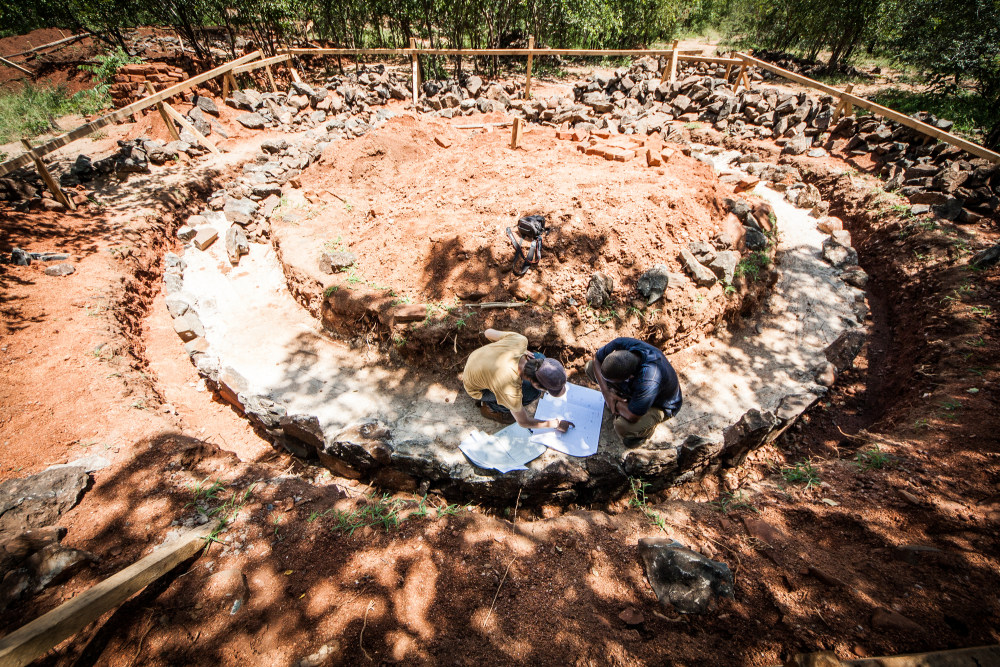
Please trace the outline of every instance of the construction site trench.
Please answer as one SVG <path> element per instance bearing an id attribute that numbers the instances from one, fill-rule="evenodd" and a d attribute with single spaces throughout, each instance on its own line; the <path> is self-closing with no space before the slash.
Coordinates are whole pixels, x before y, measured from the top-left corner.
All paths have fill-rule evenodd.
<path id="1" fill-rule="evenodd" d="M 842 221 L 825 215 L 830 206 L 794 167 L 767 162 L 755 153 L 688 141 L 665 146 L 658 136 L 571 133 L 530 125 L 516 150 L 510 148 L 506 114 L 491 112 L 469 121 L 380 111 L 376 128 L 355 137 L 339 132 L 271 135 L 178 232 L 184 250 L 164 256 L 166 304 L 201 376 L 275 443 L 342 476 L 368 480 L 382 488 L 494 503 L 606 501 L 629 489 L 630 479 L 648 480 L 653 491 L 720 473 L 735 475 L 747 456 L 792 425 L 850 365 L 866 339 L 865 278 Z M 522 470 L 503 474 L 473 466 L 456 446 L 471 430 L 496 431 L 463 392 L 459 372 L 487 328 L 522 331 L 532 347 L 563 361 L 573 382 L 588 384 L 581 369 L 595 349 L 618 335 L 647 339 L 667 351 L 681 378 L 686 405 L 642 446 L 626 449 L 605 418 L 598 454 L 580 459 L 549 450 Z M 521 278 L 511 273 L 513 250 L 504 233 L 520 216 L 545 215 L 550 228 L 541 265 Z M 303 84 L 289 95 L 316 93 Z"/>

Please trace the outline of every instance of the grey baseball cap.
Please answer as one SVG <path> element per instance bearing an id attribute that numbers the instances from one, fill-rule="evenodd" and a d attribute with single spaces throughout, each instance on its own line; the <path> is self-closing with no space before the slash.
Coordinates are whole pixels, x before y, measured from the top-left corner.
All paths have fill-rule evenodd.
<path id="1" fill-rule="evenodd" d="M 557 360 L 552 358 L 546 358 L 540 365 L 536 373 L 536 377 L 539 384 L 550 394 L 555 397 L 560 397 L 565 393 L 567 380 L 565 369 L 561 363 Z"/>

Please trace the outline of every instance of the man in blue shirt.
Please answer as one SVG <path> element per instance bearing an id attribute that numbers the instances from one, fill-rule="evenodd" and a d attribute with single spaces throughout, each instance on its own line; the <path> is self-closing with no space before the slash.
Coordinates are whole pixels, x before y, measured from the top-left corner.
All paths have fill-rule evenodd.
<path id="1" fill-rule="evenodd" d="M 585 367 L 586 375 L 598 385 L 614 418 L 614 428 L 627 447 L 635 447 L 650 437 L 658 424 L 674 416 L 682 407 L 682 395 L 677 374 L 661 351 L 649 344 L 633 338 L 623 337 L 615 339 L 598 350 Z"/>

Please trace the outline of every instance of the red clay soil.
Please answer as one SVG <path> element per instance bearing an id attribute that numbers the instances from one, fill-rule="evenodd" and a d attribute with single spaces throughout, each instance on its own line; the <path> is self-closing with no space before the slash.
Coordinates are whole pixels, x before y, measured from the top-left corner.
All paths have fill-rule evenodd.
<path id="1" fill-rule="evenodd" d="M 415 119 L 407 114 L 390 120 L 386 127 L 352 142 L 335 142 L 299 179 L 311 205 L 294 209 L 285 223 L 280 215 L 272 219 L 272 231 L 293 282 L 298 274 L 306 298 L 316 298 L 326 287 L 329 307 L 323 311 L 326 325 L 349 334 L 371 303 L 429 305 L 427 320 L 390 330 L 404 353 L 445 353 L 479 344 L 479 332 L 487 327 L 516 328 L 566 355 L 594 349 L 616 335 L 652 338 L 671 351 L 693 341 L 742 308 L 749 292 L 739 280 L 738 291 L 724 297 L 722 284 L 700 289 L 686 277 L 677 252 L 691 241 L 711 242 L 724 226 L 733 227 L 722 200 L 734 193 L 731 185 L 720 184 L 709 165 L 684 155 L 677 144 L 666 147 L 672 154 L 661 167 L 647 167 L 642 140 L 622 136 L 613 141 L 640 154 L 627 162 L 613 162 L 577 151 L 575 142 L 557 139 L 552 128 L 532 126 L 516 151 L 509 148 L 510 129 L 491 131 L 459 129 L 471 119 Z M 524 215 L 545 215 L 549 228 L 540 265 L 520 279 L 511 272 L 515 252 L 504 231 Z M 678 277 L 663 300 L 648 306 L 635 289 L 640 274 L 656 264 L 664 264 Z M 594 310 L 585 301 L 588 282 L 596 270 L 614 280 L 613 306 Z M 358 258 L 355 267 L 332 277 L 320 273 L 317 261 L 322 250 L 348 250 Z M 482 302 L 520 301 L 532 303 L 516 310 L 481 310 L 457 306 Z M 475 119 L 475 123 L 503 121 L 499 114 Z M 763 281 L 752 290 L 751 299 L 767 282 Z"/>
<path id="2" fill-rule="evenodd" d="M 91 74 L 80 70 L 76 63 L 92 58 L 98 51 L 92 38 L 86 37 L 67 45 L 43 50 L 44 55 L 30 54 L 16 57 L 10 60 L 38 74 L 31 79 L 35 85 L 55 86 L 64 85 L 69 94 L 93 87 Z M 24 35 L 0 38 L 0 56 L 6 57 L 71 36 L 70 32 L 52 28 L 36 30 Z M 15 69 L 5 65 L 0 67 L 0 90 L 17 90 L 25 84 L 24 74 Z"/>
<path id="3" fill-rule="evenodd" d="M 344 531 L 344 513 L 374 504 L 367 488 L 277 452 L 247 428 L 244 419 L 200 388 L 161 304 L 159 259 L 180 219 L 198 208 L 163 199 L 159 213 L 138 221 L 131 210 L 84 210 L 74 215 L 0 213 L 0 250 L 70 250 L 78 272 L 64 278 L 47 277 L 36 267 L 0 266 L 3 325 L 0 431 L 2 479 L 20 476 L 93 452 L 112 458 L 78 505 L 62 517 L 67 545 L 91 551 L 101 560 L 68 580 L 0 612 L 0 632 L 7 633 L 145 555 L 172 530 L 195 522 L 199 497 L 209 511 L 229 499 L 242 508 L 219 543 L 39 659 L 41 665 L 290 665 L 328 645 L 326 664 L 774 665 L 797 652 L 830 649 L 843 658 L 1000 643 L 1000 445 L 1000 351 L 996 313 L 1000 311 L 1000 269 L 968 271 L 961 230 L 917 228 L 874 200 L 872 183 L 817 172 L 810 175 L 851 229 L 875 296 L 874 336 L 863 358 L 793 432 L 753 455 L 742 472 L 650 499 L 647 508 L 664 518 L 664 531 L 624 501 L 594 508 L 461 508 L 440 497 L 398 496 L 401 524 Z M 640 536 L 668 535 L 732 567 L 737 595 L 706 616 L 687 617 L 660 607 L 647 584 L 635 547 Z M 210 576 L 235 567 L 245 575 L 250 597 L 232 614 L 241 579 Z M 997 240 L 992 227 L 968 229 L 972 249 Z M 794 481 L 790 468 L 808 474 L 805 458 L 816 476 L 812 485 Z M 637 609 L 643 622 L 628 626 L 619 615 Z M 211 500 L 197 494 L 215 480 L 222 482 Z M 512 218 L 530 207 L 504 212 Z"/>

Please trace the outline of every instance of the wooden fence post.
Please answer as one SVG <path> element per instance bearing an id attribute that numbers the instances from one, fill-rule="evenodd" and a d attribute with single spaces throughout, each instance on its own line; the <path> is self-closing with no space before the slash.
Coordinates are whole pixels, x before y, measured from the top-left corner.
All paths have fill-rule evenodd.
<path id="1" fill-rule="evenodd" d="M 676 79 L 677 66 L 679 51 L 678 52 L 679 40 L 675 40 L 673 43 L 673 47 L 670 60 L 669 82 L 674 82 Z"/>
<path id="2" fill-rule="evenodd" d="M 728 84 L 730 79 L 732 68 L 733 67 L 732 63 L 727 64 L 727 65 L 725 73 L 724 78 L 727 84 Z"/>
<path id="3" fill-rule="evenodd" d="M 410 37 L 410 42 L 412 77 L 412 92 L 414 113 L 416 114 L 417 110 L 419 95 L 419 60 L 416 51 L 416 41 L 414 37 Z"/>
<path id="4" fill-rule="evenodd" d="M 271 67 L 270 65 L 266 65 L 265 68 L 267 77 L 269 81 L 272 92 L 277 93 L 278 91 Z"/>
<path id="5" fill-rule="evenodd" d="M 215 154 L 221 154 L 221 151 L 216 147 L 214 143 L 209 140 L 196 129 L 192 124 L 170 105 L 166 103 L 162 103 L 164 109 L 170 117 L 178 123 L 184 129 L 191 133 L 199 143 L 203 145 L 211 152 Z"/>
<path id="6" fill-rule="evenodd" d="M 534 48 L 534 36 L 528 36 L 528 45 L 529 53 L 527 57 L 526 80 L 524 96 L 524 100 L 530 100 L 530 95 L 532 75 L 533 53 L 531 52 Z"/>
<path id="7" fill-rule="evenodd" d="M 22 139 L 21 143 L 34 162 L 37 170 L 48 188 L 56 200 L 64 205 L 71 210 L 76 210 L 76 206 L 72 199 L 65 194 L 47 168 L 40 157 L 35 151 L 27 139 Z"/>
<path id="8" fill-rule="evenodd" d="M 180 139 L 179 135 L 173 122 L 165 110 L 162 102 L 158 102 L 156 106 L 164 122 L 173 141 L 179 141 Z M 156 93 L 155 89 L 151 82 L 147 81 L 144 84 L 147 91 L 151 96 Z"/>
<path id="9" fill-rule="evenodd" d="M 847 96 L 853 92 L 853 84 L 849 84 L 841 97 L 832 117 L 831 124 L 836 123 L 842 114 L 849 115 L 853 112 L 853 106 Z"/>

